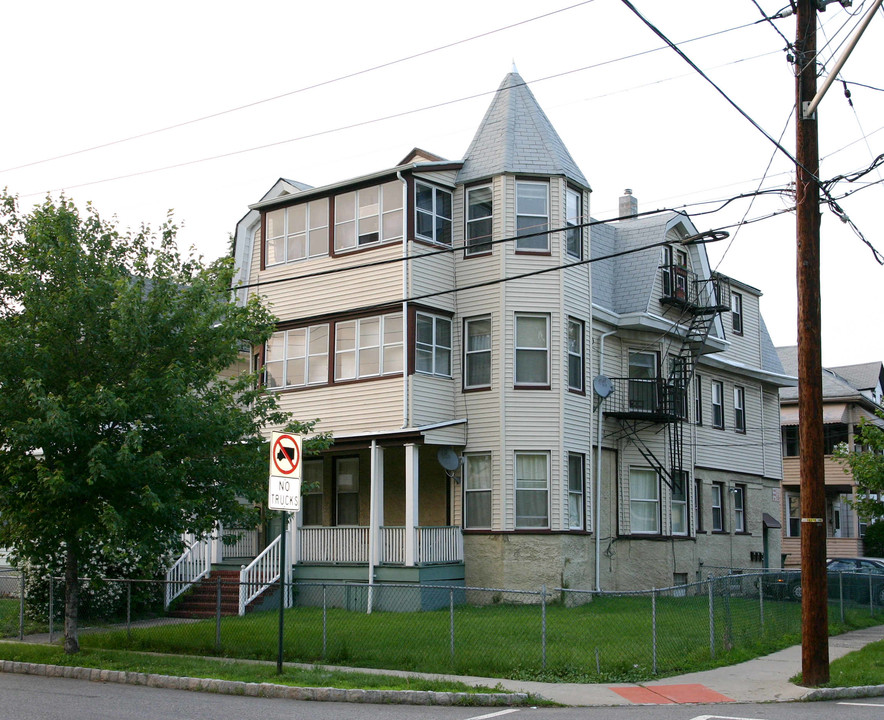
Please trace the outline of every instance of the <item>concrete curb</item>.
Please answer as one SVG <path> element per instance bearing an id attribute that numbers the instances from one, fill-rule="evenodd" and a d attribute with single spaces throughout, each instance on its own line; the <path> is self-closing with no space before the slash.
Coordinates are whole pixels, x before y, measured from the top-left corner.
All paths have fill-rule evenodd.
<path id="1" fill-rule="evenodd" d="M 884 685 L 869 685 L 867 686 L 829 688 L 820 688 L 812 690 L 805 694 L 801 699 L 803 701 L 814 701 L 853 698 L 859 698 L 884 696 Z"/>
<path id="2" fill-rule="evenodd" d="M 193 691 L 212 692 L 220 694 L 300 700 L 380 704 L 500 706 L 528 705 L 528 693 L 468 693 L 423 691 L 373 690 L 286 686 L 269 683 L 252 683 L 203 678 L 194 678 L 70 666 L 61 666 L 0 660 L 0 672 L 55 677 Z"/>

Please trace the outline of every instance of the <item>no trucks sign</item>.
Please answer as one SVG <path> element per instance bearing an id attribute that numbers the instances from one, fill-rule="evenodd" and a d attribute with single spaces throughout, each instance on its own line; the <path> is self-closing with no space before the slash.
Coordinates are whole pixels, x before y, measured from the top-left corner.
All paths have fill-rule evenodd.
<path id="1" fill-rule="evenodd" d="M 268 499 L 268 505 L 270 509 L 294 512 L 300 511 L 301 477 L 301 458 L 302 440 L 300 436 L 287 433 L 273 433 L 271 439 L 270 468 Z"/>

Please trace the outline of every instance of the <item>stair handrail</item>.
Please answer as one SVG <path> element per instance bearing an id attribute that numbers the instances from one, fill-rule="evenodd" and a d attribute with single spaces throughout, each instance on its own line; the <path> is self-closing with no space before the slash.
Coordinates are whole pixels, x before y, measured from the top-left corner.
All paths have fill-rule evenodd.
<path id="1" fill-rule="evenodd" d="M 282 535 L 279 535 L 259 554 L 255 558 L 249 565 L 243 565 L 240 570 L 239 591 L 239 606 L 238 615 L 243 616 L 248 605 L 279 579 L 279 555 Z"/>
<path id="2" fill-rule="evenodd" d="M 164 609 L 168 610 L 172 601 L 185 592 L 196 582 L 209 575 L 211 568 L 212 555 L 211 550 L 211 538 L 204 537 L 196 540 L 186 547 L 183 553 L 167 571 L 165 576 Z"/>

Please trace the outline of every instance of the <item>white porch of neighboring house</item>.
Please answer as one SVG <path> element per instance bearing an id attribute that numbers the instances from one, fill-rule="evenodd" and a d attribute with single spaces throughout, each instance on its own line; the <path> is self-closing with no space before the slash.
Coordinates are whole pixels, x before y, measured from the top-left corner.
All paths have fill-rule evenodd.
<path id="1" fill-rule="evenodd" d="M 364 583 L 367 591 L 374 583 L 464 585 L 463 539 L 460 526 L 452 523 L 456 493 L 460 491 L 461 468 L 445 471 L 436 456 L 440 448 L 447 448 L 450 455 L 463 444 L 460 423 L 442 426 L 443 432 L 432 433 L 429 429 L 410 429 L 378 435 L 336 438 L 334 446 L 320 457 L 305 459 L 302 468 L 305 485 L 301 512 L 289 514 L 285 553 L 288 579 L 300 584 L 293 602 L 306 605 L 321 604 L 323 584 Z M 281 512 L 268 510 L 264 526 L 250 530 L 223 530 L 211 538 L 192 544 L 189 558 L 171 570 L 175 584 L 170 590 L 179 592 L 216 569 L 238 569 L 241 587 L 239 609 L 241 615 L 251 603 L 271 602 L 272 586 L 279 581 Z M 373 606 L 384 610 L 383 594 L 378 592 Z M 436 600 L 420 598 L 420 606 L 426 608 Z"/>

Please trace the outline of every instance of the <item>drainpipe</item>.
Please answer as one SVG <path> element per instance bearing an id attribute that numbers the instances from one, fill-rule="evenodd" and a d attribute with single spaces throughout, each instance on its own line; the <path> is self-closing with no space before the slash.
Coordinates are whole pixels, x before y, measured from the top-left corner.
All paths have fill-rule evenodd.
<path id="1" fill-rule="evenodd" d="M 402 428 L 408 428 L 410 423 L 409 402 L 409 378 L 408 369 L 409 347 L 408 320 L 409 273 L 407 228 L 408 224 L 408 207 L 407 184 L 401 173 L 397 171 L 396 176 L 402 183 L 403 230 L 402 249 L 403 262 L 402 285 L 403 343 L 403 421 Z"/>
<path id="2" fill-rule="evenodd" d="M 600 542 L 601 496 L 602 439 L 603 431 L 603 419 L 604 415 L 603 408 L 604 398 L 599 402 L 598 415 L 597 444 L 596 451 L 597 455 L 595 483 L 595 522 L 594 526 L 595 550 L 595 590 L 600 592 L 600 562 L 601 546 Z M 616 331 L 610 331 L 600 335 L 599 342 L 599 357 L 598 374 L 603 375 L 604 359 L 604 344 L 605 338 L 616 333 Z"/>

